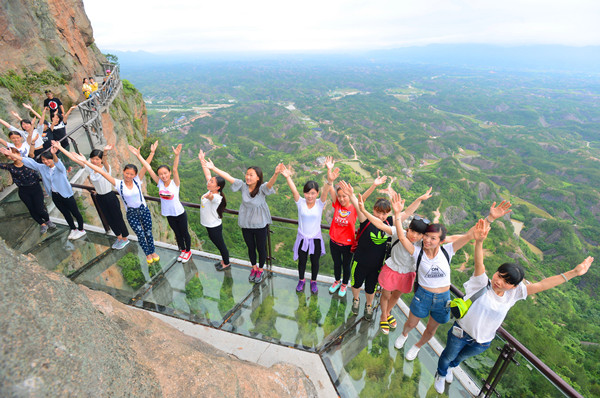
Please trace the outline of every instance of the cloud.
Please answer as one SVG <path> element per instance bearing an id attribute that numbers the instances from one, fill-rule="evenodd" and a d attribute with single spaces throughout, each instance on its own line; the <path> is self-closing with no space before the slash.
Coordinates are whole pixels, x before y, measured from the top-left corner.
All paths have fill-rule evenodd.
<path id="1" fill-rule="evenodd" d="M 86 11 L 92 23 L 97 44 L 101 48 L 126 51 L 141 50 L 156 52 L 255 51 L 365 50 L 442 43 L 481 43 L 515 45 L 529 44 L 600 45 L 600 29 L 595 28 L 600 17 L 600 2 L 577 0 L 567 1 L 509 0 L 495 2 L 475 0 L 452 1 L 423 0 L 419 2 L 404 0 L 306 0 L 302 2 L 290 2 L 270 0 L 241 1 L 237 0 L 212 1 L 162 0 L 84 0 Z"/>

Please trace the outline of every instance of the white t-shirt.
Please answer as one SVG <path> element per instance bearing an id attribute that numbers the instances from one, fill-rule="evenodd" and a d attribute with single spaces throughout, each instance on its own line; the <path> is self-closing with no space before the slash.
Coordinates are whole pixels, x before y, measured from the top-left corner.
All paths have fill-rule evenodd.
<path id="1" fill-rule="evenodd" d="M 184 213 L 185 210 L 182 205 L 180 201 L 179 196 L 180 187 L 175 184 L 174 180 L 171 180 L 169 186 L 165 187 L 164 183 L 160 178 L 157 185 L 159 190 L 159 196 L 161 199 L 161 214 L 164 216 L 178 216 Z"/>
<path id="2" fill-rule="evenodd" d="M 119 193 L 125 205 L 129 208 L 138 208 L 143 205 L 146 206 L 145 200 L 141 191 L 141 181 L 137 175 L 134 180 L 133 186 L 130 190 L 123 181 L 115 178 L 115 183 L 114 187 Z"/>
<path id="3" fill-rule="evenodd" d="M 88 174 L 90 180 L 94 186 L 95 189 L 98 194 L 103 195 L 108 193 L 112 191 L 112 186 L 109 181 L 100 174 L 93 170 L 89 166 L 85 165 L 85 170 Z M 102 169 L 109 174 L 111 174 L 111 169 L 109 165 L 108 172 L 104 166 L 102 166 Z"/>
<path id="4" fill-rule="evenodd" d="M 38 125 L 38 127 L 34 128 L 33 131 L 34 136 L 38 135 L 37 136 L 36 140 L 32 143 L 34 144 L 34 149 L 42 147 L 44 143 L 43 140 L 42 135 L 43 129 L 43 125 L 41 126 Z M 23 138 L 24 144 L 26 144 L 26 141 L 28 136 L 28 132 L 15 128 L 11 126 L 8 130 L 13 131 L 19 133 Z"/>
<path id="5" fill-rule="evenodd" d="M 448 286 L 450 286 L 450 267 L 449 262 L 440 248 L 436 256 L 431 260 L 424 252 L 422 257 L 417 276 L 419 285 L 430 288 L 438 288 Z M 451 261 L 454 252 L 452 243 L 443 245 L 447 252 Z M 415 250 L 412 256 L 416 261 L 421 250 L 421 246 L 415 246 Z"/>
<path id="6" fill-rule="evenodd" d="M 316 238 L 321 236 L 321 224 L 322 214 L 325 204 L 318 197 L 310 210 L 307 206 L 305 198 L 300 197 L 296 203 L 298 210 L 298 233 L 309 239 Z"/>
<path id="7" fill-rule="evenodd" d="M 472 304 L 465 316 L 457 321 L 461 328 L 480 344 L 490 342 L 495 336 L 496 331 L 500 327 L 506 316 L 509 310 L 517 301 L 526 299 L 527 295 L 526 285 L 522 282 L 513 289 L 505 291 L 503 296 L 498 296 L 491 287 L 480 297 Z M 464 285 L 466 297 L 468 297 L 472 295 L 488 284 L 489 278 L 485 273 L 476 277 L 472 276 Z"/>
<path id="8" fill-rule="evenodd" d="M 385 264 L 392 270 L 399 273 L 405 274 L 410 272 L 414 272 L 416 268 L 416 260 L 404 247 L 401 242 L 395 243 L 398 239 L 398 235 L 396 226 L 392 226 L 392 239 L 391 243 L 394 245 L 391 251 L 390 257 L 386 260 Z M 406 234 L 404 230 L 402 230 L 402 234 Z"/>
<path id="9" fill-rule="evenodd" d="M 208 228 L 213 228 L 218 226 L 222 224 L 222 220 L 218 217 L 217 209 L 222 201 L 222 196 L 218 193 L 213 193 L 213 199 L 209 200 L 206 196 L 210 193 L 208 192 L 202 196 L 201 201 L 200 218 L 201 216 L 201 225 Z"/>
<path id="10" fill-rule="evenodd" d="M 30 146 L 25 142 L 22 143 L 21 148 L 17 148 L 16 147 L 13 143 L 9 142 L 7 144 L 8 149 L 9 148 L 15 148 L 17 149 L 22 157 L 29 157 L 29 154 Z"/>

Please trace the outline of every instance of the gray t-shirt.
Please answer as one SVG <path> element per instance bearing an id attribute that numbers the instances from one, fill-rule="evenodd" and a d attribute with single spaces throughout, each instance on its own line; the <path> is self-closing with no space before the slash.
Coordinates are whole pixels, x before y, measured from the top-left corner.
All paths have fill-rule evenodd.
<path id="1" fill-rule="evenodd" d="M 242 191 L 242 202 L 239 209 L 238 224 L 241 228 L 245 228 L 254 229 L 263 228 L 268 224 L 272 223 L 271 215 L 266 200 L 266 196 L 275 193 L 274 188 L 268 188 L 266 183 L 264 183 L 260 186 L 258 194 L 254 197 L 251 197 L 248 186 L 245 182 L 239 179 L 235 179 L 234 183 L 230 185 L 233 192 Z"/>
<path id="2" fill-rule="evenodd" d="M 400 241 L 393 246 L 390 256 L 385 263 L 391 270 L 403 274 L 411 272 L 415 272 L 416 268 L 416 260 L 404 247 Z M 398 239 L 398 232 L 396 226 L 392 226 L 392 239 L 391 243 L 394 244 Z M 404 229 L 399 233 L 405 234 Z"/>

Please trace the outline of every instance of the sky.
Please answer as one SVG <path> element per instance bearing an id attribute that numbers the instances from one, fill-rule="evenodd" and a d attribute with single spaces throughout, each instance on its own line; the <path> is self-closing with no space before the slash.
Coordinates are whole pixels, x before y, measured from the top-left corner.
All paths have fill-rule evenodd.
<path id="1" fill-rule="evenodd" d="M 318 0 L 291 1 L 279 0 L 216 0 L 83 0 L 86 12 L 91 21 L 97 45 L 102 51 L 145 51 L 157 53 L 238 52 L 319 52 L 387 49 L 434 44 L 462 44 L 466 43 L 508 45 L 555 44 L 573 46 L 600 45 L 600 1 L 596 0 Z"/>

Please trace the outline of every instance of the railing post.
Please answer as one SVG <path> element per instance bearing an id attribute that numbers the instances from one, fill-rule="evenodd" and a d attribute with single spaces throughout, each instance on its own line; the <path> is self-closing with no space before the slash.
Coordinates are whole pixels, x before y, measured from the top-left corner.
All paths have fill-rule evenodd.
<path id="1" fill-rule="evenodd" d="M 272 232 L 268 223 L 267 226 L 267 261 L 266 259 L 267 265 L 267 269 L 272 272 L 272 259 L 273 261 L 272 253 L 272 249 L 271 234 Z"/>
<path id="2" fill-rule="evenodd" d="M 500 397 L 500 395 L 495 388 L 503 376 L 510 362 L 515 362 L 519 367 L 519 363 L 514 358 L 516 352 L 516 348 L 507 342 L 501 350 L 501 352 L 496 362 L 490 372 L 487 379 L 486 379 L 478 396 L 481 397 L 490 397 L 493 391 L 497 396 Z M 497 350 L 500 350 L 499 346 Z"/>
<path id="3" fill-rule="evenodd" d="M 108 223 L 105 217 L 98 204 L 97 197 L 96 198 L 97 193 L 93 190 L 90 194 L 92 200 L 99 216 L 104 228 L 107 233 L 111 230 Z"/>

